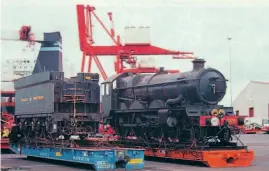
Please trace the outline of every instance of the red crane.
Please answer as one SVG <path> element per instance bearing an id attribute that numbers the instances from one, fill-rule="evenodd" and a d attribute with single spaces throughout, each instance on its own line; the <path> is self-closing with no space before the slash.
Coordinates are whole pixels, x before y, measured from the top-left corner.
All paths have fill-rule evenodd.
<path id="1" fill-rule="evenodd" d="M 107 75 L 102 66 L 97 56 L 100 55 L 105 56 L 109 56 L 116 55 L 116 61 L 114 65 L 116 73 L 120 73 L 126 71 L 138 73 L 155 73 L 158 69 L 150 67 L 141 67 L 136 65 L 137 61 L 134 55 L 175 55 L 174 59 L 194 59 L 194 57 L 185 55 L 194 54 L 191 52 L 187 52 L 175 51 L 169 50 L 154 46 L 149 43 L 145 44 L 127 44 L 121 45 L 120 38 L 119 34 L 115 40 L 115 32 L 113 26 L 112 12 L 108 12 L 110 22 L 112 26 L 110 30 L 106 28 L 103 23 L 94 11 L 95 11 L 95 7 L 88 5 L 87 6 L 81 5 L 77 5 L 77 10 L 78 30 L 79 34 L 80 48 L 83 53 L 81 67 L 81 72 L 84 72 L 86 57 L 89 56 L 88 72 L 92 71 L 91 70 L 92 59 L 94 60 L 103 78 L 103 79 L 107 79 Z M 102 27 L 114 43 L 114 45 L 108 46 L 100 46 L 94 45 L 93 34 L 93 17 L 95 17 L 98 22 Z M 129 69 L 125 69 L 124 62 L 132 66 Z M 170 70 L 167 72 L 180 72 L 177 70 Z"/>

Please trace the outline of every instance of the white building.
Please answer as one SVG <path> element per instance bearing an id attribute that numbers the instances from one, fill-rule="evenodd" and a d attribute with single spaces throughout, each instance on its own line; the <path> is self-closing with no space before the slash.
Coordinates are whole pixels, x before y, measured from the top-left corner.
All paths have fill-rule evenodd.
<path id="1" fill-rule="evenodd" d="M 269 119 L 269 82 L 263 82 L 251 81 L 241 92 L 233 102 L 234 111 L 238 114 L 240 115 L 252 117 L 258 117 L 264 119 Z"/>

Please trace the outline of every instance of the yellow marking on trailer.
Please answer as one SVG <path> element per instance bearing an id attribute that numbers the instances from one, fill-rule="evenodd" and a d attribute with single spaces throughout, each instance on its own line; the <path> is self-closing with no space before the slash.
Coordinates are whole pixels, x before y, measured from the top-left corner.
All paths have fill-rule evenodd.
<path id="1" fill-rule="evenodd" d="M 139 158 L 137 159 L 132 159 L 127 163 L 132 164 L 137 164 L 142 163 L 143 160 Z"/>
<path id="2" fill-rule="evenodd" d="M 56 156 L 62 156 L 61 152 L 56 152 Z"/>

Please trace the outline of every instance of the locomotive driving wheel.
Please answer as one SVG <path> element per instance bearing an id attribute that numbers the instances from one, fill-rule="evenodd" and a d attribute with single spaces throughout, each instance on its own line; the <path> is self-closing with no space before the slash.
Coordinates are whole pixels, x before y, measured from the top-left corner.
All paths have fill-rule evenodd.
<path id="1" fill-rule="evenodd" d="M 28 142 L 30 138 L 30 135 L 31 127 L 29 126 L 27 121 L 29 120 L 26 119 L 21 121 L 22 122 L 21 131 L 25 142 Z"/>
<path id="2" fill-rule="evenodd" d="M 142 124 L 143 120 L 142 122 L 142 117 L 139 115 L 134 115 L 133 114 L 132 123 L 136 125 L 137 126 L 133 127 L 133 131 L 136 137 L 138 138 L 142 138 L 144 136 L 144 132 Z"/>
<path id="3" fill-rule="evenodd" d="M 136 125 L 134 126 L 126 127 L 122 127 L 120 128 L 124 130 L 120 130 L 121 134 L 124 137 L 131 136 L 133 137 L 134 135 L 137 139 L 138 138 L 143 136 L 142 125 L 141 127 L 142 122 L 142 118 L 141 114 L 134 112 L 133 114 L 129 115 L 124 115 L 124 121 L 122 123 L 122 124 L 127 123 L 127 124 Z M 128 109 L 134 110 L 139 109 L 143 109 L 145 108 L 143 104 L 136 100 L 134 100 L 130 105 Z M 122 115 L 122 120 L 123 120 L 123 116 Z"/>
<path id="4" fill-rule="evenodd" d="M 128 136 L 128 134 L 129 130 L 124 127 L 123 126 L 124 123 L 127 123 L 128 120 L 125 118 L 121 117 L 117 117 L 116 119 L 116 123 L 115 126 L 116 132 L 118 132 L 122 138 L 126 138 L 124 137 Z"/>
<path id="5" fill-rule="evenodd" d="M 168 141 L 172 143 L 176 143 L 180 141 L 180 137 L 181 129 L 182 129 L 178 124 L 177 126 L 173 128 L 168 131 L 167 132 L 166 137 Z"/>
<path id="6" fill-rule="evenodd" d="M 61 134 L 62 134 L 66 137 L 67 137 L 68 140 L 72 133 L 72 123 L 69 121 L 65 119 L 64 122 L 63 120 L 64 125 L 61 129 Z"/>

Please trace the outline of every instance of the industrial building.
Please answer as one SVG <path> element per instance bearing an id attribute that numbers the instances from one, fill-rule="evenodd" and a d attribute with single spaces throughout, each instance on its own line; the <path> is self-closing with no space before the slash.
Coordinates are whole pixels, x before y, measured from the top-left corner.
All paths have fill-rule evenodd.
<path id="1" fill-rule="evenodd" d="M 269 82 L 264 82 L 252 81 L 248 83 L 248 84 L 241 92 L 233 102 L 234 111 L 235 111 L 237 115 L 242 115 L 252 117 L 259 117 L 263 119 L 269 119 Z"/>

